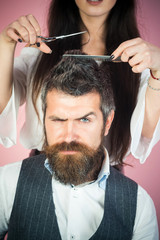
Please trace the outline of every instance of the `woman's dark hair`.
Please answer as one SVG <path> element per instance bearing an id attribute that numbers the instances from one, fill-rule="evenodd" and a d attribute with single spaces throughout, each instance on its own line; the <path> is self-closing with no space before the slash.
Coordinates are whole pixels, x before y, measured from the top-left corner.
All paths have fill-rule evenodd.
<path id="1" fill-rule="evenodd" d="M 130 144 L 130 122 L 132 114 L 136 104 L 139 86 L 139 74 L 133 73 L 128 63 L 110 63 L 111 74 L 111 78 L 116 108 L 116 111 L 113 123 L 107 141 L 110 147 L 107 146 L 108 151 L 114 162 L 121 165 L 123 164 L 123 159 L 127 151 Z M 106 44 L 107 54 L 111 54 L 122 42 L 139 36 L 139 32 L 137 26 L 135 14 L 135 0 L 118 0 L 110 12 L 106 23 L 107 31 Z M 79 14 L 79 11 L 74 0 L 52 0 L 49 11 L 48 22 L 48 31 L 49 36 L 53 36 L 72 33 L 82 31 L 83 24 Z M 82 49 L 81 39 L 81 35 L 52 42 L 49 45 L 52 50 L 52 54 L 41 54 L 33 81 L 33 89 L 32 93 L 33 103 L 36 110 L 36 101 L 42 86 L 43 80 L 49 71 L 60 59 L 63 53 L 67 50 L 78 49 Z"/>

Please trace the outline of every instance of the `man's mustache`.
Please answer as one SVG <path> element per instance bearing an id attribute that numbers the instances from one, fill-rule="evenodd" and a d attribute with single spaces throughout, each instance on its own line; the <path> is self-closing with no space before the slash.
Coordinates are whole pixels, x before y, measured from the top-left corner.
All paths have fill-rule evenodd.
<path id="1" fill-rule="evenodd" d="M 50 146 L 46 146 L 47 153 L 48 151 L 52 151 L 52 149 L 55 149 L 53 150 L 57 152 L 62 151 L 78 151 L 80 152 L 86 150 L 84 149 L 88 149 L 88 146 L 84 145 L 86 144 L 76 142 L 74 141 L 73 141 L 69 143 L 65 142 L 55 144 Z"/>

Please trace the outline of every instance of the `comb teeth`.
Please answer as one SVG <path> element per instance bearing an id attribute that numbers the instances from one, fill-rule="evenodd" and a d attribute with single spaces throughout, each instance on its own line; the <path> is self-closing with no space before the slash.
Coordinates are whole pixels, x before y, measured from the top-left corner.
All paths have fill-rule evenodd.
<path id="1" fill-rule="evenodd" d="M 121 58 L 119 57 L 113 60 L 111 56 L 105 56 L 91 55 L 80 55 L 76 54 L 78 55 L 74 54 L 64 54 L 63 57 L 73 57 L 78 58 L 89 59 L 93 59 L 97 61 L 102 61 L 117 62 L 121 62 Z"/>

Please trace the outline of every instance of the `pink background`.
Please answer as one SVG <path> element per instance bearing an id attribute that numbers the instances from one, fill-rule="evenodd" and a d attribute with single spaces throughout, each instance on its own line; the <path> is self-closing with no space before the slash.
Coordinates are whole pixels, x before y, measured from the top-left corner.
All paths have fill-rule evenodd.
<path id="1" fill-rule="evenodd" d="M 132 156 L 128 157 L 127 162 L 131 163 L 133 167 L 125 167 L 124 172 L 125 174 L 135 180 L 143 187 L 144 187 L 151 196 L 154 202 L 156 207 L 159 224 L 159 230 L 160 228 L 160 189 L 159 185 L 160 179 L 159 175 L 160 169 L 159 155 L 160 151 L 160 141 L 154 148 L 152 152 L 148 158 L 145 164 L 141 165 L 138 160 L 135 160 Z M 39 22 L 42 28 L 42 32 L 45 32 L 45 28 L 47 12 L 47 7 L 50 0 L 30 0 L 26 1 L 18 0 L 10 1 L 12 0 L 1 1 L 0 10 L 0 31 L 7 25 L 11 22 L 17 18 L 22 15 L 31 14 L 35 15 Z M 140 30 L 143 38 L 160 47 L 160 30 L 159 26 L 160 22 L 160 4 L 159 0 L 138 0 L 138 9 L 137 16 Z M 0 145 L 0 166 L 9 163 L 21 160 L 28 156 L 29 152 L 28 150 L 24 149 L 22 145 L 18 142 L 17 145 L 7 149 Z M 20 129 L 23 124 L 24 118 L 24 107 L 22 107 L 19 114 L 18 119 L 18 129 Z M 17 56 L 24 44 L 19 44 L 16 53 Z"/>

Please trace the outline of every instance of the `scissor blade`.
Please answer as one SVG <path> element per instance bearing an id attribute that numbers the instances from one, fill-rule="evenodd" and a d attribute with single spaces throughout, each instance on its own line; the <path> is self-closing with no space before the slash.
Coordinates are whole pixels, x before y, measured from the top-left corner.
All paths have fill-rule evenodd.
<path id="1" fill-rule="evenodd" d="M 70 54 L 63 54 L 63 57 L 69 57 L 67 56 L 72 57 L 78 58 L 89 59 L 93 59 L 97 61 L 102 61 L 117 62 L 121 62 L 121 58 L 119 57 L 114 60 L 112 59 L 110 55 L 103 55 L 105 56 L 101 55 L 103 56 L 99 55 L 86 55 Z"/>
<path id="2" fill-rule="evenodd" d="M 86 33 L 88 31 L 84 31 L 80 32 L 70 34 L 64 35 L 63 35 L 55 37 L 55 39 L 62 39 L 63 38 L 75 36 L 81 34 Z"/>
<path id="3" fill-rule="evenodd" d="M 83 32 L 79 32 L 65 35 L 58 36 L 50 37 L 37 36 L 37 38 L 41 38 L 41 42 L 49 42 L 54 41 L 58 39 L 61 39 L 74 36 L 88 32 L 86 31 L 81 31 Z"/>

